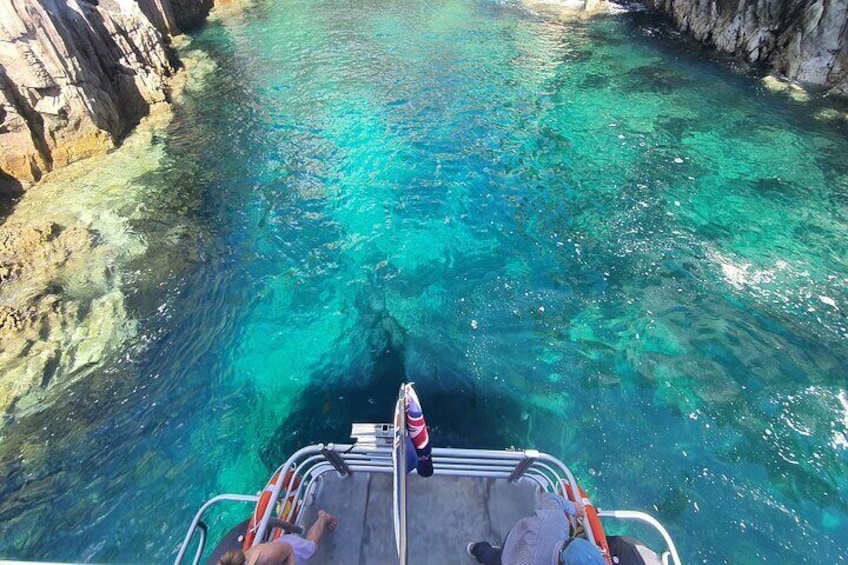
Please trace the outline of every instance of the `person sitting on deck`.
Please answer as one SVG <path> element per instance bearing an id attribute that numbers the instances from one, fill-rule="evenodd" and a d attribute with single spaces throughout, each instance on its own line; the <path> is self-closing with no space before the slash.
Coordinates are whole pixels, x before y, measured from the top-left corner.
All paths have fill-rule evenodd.
<path id="1" fill-rule="evenodd" d="M 225 553 L 218 562 L 218 565 L 305 565 L 315 552 L 325 529 L 332 531 L 337 527 L 337 519 L 327 512 L 320 510 L 316 519 L 304 538 L 295 534 L 285 534 L 273 541 L 259 544 L 252 547 L 245 552 L 238 550 L 232 550 Z"/>
<path id="2" fill-rule="evenodd" d="M 597 546 L 584 539 L 571 536 L 569 518 L 575 518 L 578 511 L 572 502 L 551 493 L 544 492 L 539 494 L 537 505 L 534 515 L 520 520 L 508 533 L 502 549 L 485 542 L 470 543 L 467 547 L 468 554 L 479 562 L 485 565 L 607 565 Z"/>

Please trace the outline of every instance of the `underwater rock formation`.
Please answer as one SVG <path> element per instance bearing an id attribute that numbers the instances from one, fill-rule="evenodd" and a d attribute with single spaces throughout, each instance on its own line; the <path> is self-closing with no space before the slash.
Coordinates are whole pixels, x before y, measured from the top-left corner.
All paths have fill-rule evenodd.
<path id="1" fill-rule="evenodd" d="M 822 86 L 842 95 L 848 95 L 848 0 L 647 0 L 648 7 L 668 13 L 679 27 L 696 38 L 721 50 L 739 55 L 754 63 L 767 63 L 788 79 Z"/>
<path id="2" fill-rule="evenodd" d="M 31 151 L 18 161 L 42 176 L 36 187 L 19 195 L 13 207 L 0 198 L 0 428 L 48 408 L 73 385 L 97 376 L 114 375 L 127 350 L 137 344 L 137 315 L 160 280 L 172 272 L 173 243 L 197 233 L 184 224 L 184 199 L 172 219 L 152 228 L 148 218 L 170 211 L 172 189 L 150 194 L 149 185 L 135 181 L 159 168 L 165 149 L 153 140 L 165 130 L 173 116 L 172 105 L 158 101 L 178 100 L 189 83 L 195 89 L 214 68 L 196 51 L 180 50 L 183 68 L 176 72 L 157 26 L 175 30 L 187 22 L 166 11 L 156 24 L 139 11 L 145 4 L 128 3 L 145 43 L 129 39 L 132 28 L 122 28 L 117 37 L 97 45 L 106 36 L 93 27 L 91 38 L 73 25 L 86 26 L 87 19 L 72 25 L 59 18 L 45 24 L 43 19 L 72 5 L 95 18 L 91 5 L 41 3 L 37 6 L 21 8 L 22 19 L 9 20 L 3 12 L 10 0 L 0 0 L 0 32 L 8 31 L 12 21 L 31 22 L 18 44 L 0 42 L 0 63 L 12 62 L 36 78 L 54 85 L 44 88 L 14 81 L 8 67 L 0 64 L 5 105 L 0 104 L 0 146 Z M 89 146 L 96 155 L 47 173 L 58 157 Z M 4 180 L 20 191 L 21 184 L 0 169 L 0 191 Z M 120 146 L 105 152 L 86 142 L 85 134 L 109 149 L 120 139 Z M 128 61 L 157 63 L 153 68 L 121 66 Z M 49 96 L 60 111 L 42 114 Z M 140 122 L 126 138 L 117 137 L 134 123 Z M 99 0 L 98 9 L 119 6 Z M 138 95 L 125 100 L 123 87 Z M 125 46 L 133 53 L 115 59 Z M 180 266 L 186 265 L 186 253 L 180 253 Z M 174 41 L 174 52 L 186 41 Z M 58 38 L 41 37 L 48 33 L 58 33 Z M 164 84 L 165 72 L 175 73 Z M 111 26 L 122 18 L 113 15 Z"/>
<path id="3" fill-rule="evenodd" d="M 146 211 L 154 207 L 160 214 L 162 209 L 150 200 L 142 202 L 145 188 L 133 180 L 159 167 L 164 151 L 151 142 L 168 123 L 172 114 L 168 105 L 159 105 L 116 150 L 47 174 L 37 187 L 24 193 L 12 212 L 0 226 L 0 428 L 24 416 L 44 410 L 64 394 L 69 386 L 92 376 L 116 371 L 119 356 L 137 335 L 137 322 L 127 304 L 127 276 L 134 281 L 144 280 L 147 260 L 158 265 L 163 261 L 156 253 L 148 254 L 148 248 L 165 249 L 158 236 L 133 230 L 134 219 L 144 221 Z M 168 223 L 169 228 L 176 227 L 177 221 Z"/>
<path id="4" fill-rule="evenodd" d="M 81 286 L 68 278 L 69 269 L 81 270 L 93 260 L 92 234 L 80 227 L 64 229 L 53 223 L 47 222 L 41 225 L 5 225 L 0 228 L 0 278 L 3 302 L 0 306 L 0 363 L 4 372 L 0 385 L 0 407 L 4 412 L 7 407 L 33 391 L 38 393 L 28 401 L 37 402 L 44 394 L 55 374 L 80 374 L 89 365 L 93 366 L 104 357 L 105 350 L 121 340 L 115 340 L 116 333 L 127 332 L 122 298 L 118 292 L 94 299 L 85 307 L 88 312 L 81 312 L 82 302 L 68 299 L 64 286 Z"/>
<path id="5" fill-rule="evenodd" d="M 173 34 L 186 27 L 199 23 L 211 7 L 211 0 L 102 0 L 94 3 L 82 0 L 0 0 L 0 178 L 9 183 L 12 178 L 25 185 L 38 180 L 47 171 L 110 149 L 147 113 L 151 105 L 169 100 L 165 78 L 174 74 L 174 63 L 167 48 L 164 34 Z"/>

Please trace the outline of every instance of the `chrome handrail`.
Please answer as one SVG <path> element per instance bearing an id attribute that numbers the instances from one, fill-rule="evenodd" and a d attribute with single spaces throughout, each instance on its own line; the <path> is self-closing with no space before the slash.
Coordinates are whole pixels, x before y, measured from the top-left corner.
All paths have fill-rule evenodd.
<path id="1" fill-rule="evenodd" d="M 533 450 L 486 450 L 451 448 L 433 448 L 434 475 L 500 479 L 516 482 L 533 481 L 543 490 L 567 497 L 578 507 L 584 507 L 584 500 L 576 487 L 577 481 L 569 468 L 556 457 Z M 335 472 L 342 476 L 351 473 L 393 473 L 392 447 L 332 443 L 306 446 L 295 453 L 277 470 L 283 478 L 288 470 L 295 470 L 300 479 L 299 486 L 294 485 L 294 472 L 290 481 L 278 480 L 272 491 L 272 500 L 290 500 L 292 510 L 300 507 L 314 481 L 326 473 Z M 668 546 L 674 565 L 680 565 L 680 559 L 671 537 L 658 521 L 644 513 L 627 511 L 599 511 L 599 517 L 638 520 L 654 526 Z M 199 511 L 186 536 L 175 564 L 179 565 L 203 511 L 221 497 L 214 497 Z M 254 544 L 265 541 L 269 521 L 276 505 L 269 503 L 260 522 Z M 583 523 L 589 541 L 594 544 L 594 535 L 587 519 Z M 327 456 L 327 452 L 344 463 L 344 474 Z M 299 512 L 294 524 L 302 526 L 303 513 Z M 566 485 L 574 485 L 571 497 L 567 495 Z M 255 502 L 259 497 L 244 497 Z M 234 497 L 239 495 L 222 495 L 222 497 Z"/>
<path id="2" fill-rule="evenodd" d="M 181 564 L 187 550 L 204 513 L 212 506 L 224 501 L 250 503 L 256 504 L 259 500 L 259 496 L 253 495 L 226 494 L 216 496 L 204 503 L 196 513 L 188 529 L 174 562 L 177 565 Z M 194 565 L 198 564 L 203 551 L 206 539 L 206 535 L 202 534 L 198 549 L 192 562 Z"/>
<path id="3" fill-rule="evenodd" d="M 598 515 L 602 518 L 612 518 L 616 519 L 641 521 L 653 527 L 663 537 L 674 564 L 679 565 L 682 563 L 675 545 L 670 535 L 663 525 L 656 519 L 650 515 L 641 511 L 621 510 L 613 510 L 611 511 L 599 511 Z"/>
<path id="4" fill-rule="evenodd" d="M 196 531 L 199 531 L 200 537 L 194 559 L 192 560 L 193 565 L 198 565 L 202 556 L 205 546 L 207 538 L 208 532 L 207 527 L 204 522 L 200 521 L 197 526 Z"/>
<path id="5" fill-rule="evenodd" d="M 572 472 L 558 459 L 535 450 L 507 451 L 448 448 L 433 448 L 433 457 L 438 463 L 433 470 L 435 475 L 446 476 L 488 478 L 519 481 L 531 480 L 544 490 L 566 496 L 564 484 L 577 484 Z M 324 473 L 336 470 L 321 452 L 329 449 L 342 459 L 351 472 L 393 473 L 392 448 L 374 446 L 362 447 L 355 444 L 317 444 L 301 448 L 278 470 L 282 473 L 295 468 L 301 477 L 301 485 L 295 489 L 288 488 L 284 498 L 291 498 L 292 506 L 296 507 L 304 497 L 308 484 Z M 260 543 L 266 536 L 261 524 L 254 543 Z M 583 499 L 576 495 L 571 499 L 578 507 L 583 505 Z M 279 482 L 273 495 L 278 498 L 283 485 Z M 270 504 L 265 513 L 269 519 L 273 508 Z M 590 525 L 587 529 L 588 539 L 593 540 Z"/>

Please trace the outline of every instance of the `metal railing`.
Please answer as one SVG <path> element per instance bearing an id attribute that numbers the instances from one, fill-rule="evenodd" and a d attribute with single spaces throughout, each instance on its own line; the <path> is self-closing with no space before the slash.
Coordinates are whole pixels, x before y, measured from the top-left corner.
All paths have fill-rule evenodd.
<path id="1" fill-rule="evenodd" d="M 443 448 L 433 448 L 434 475 L 458 477 L 503 479 L 512 482 L 533 481 L 540 489 L 570 498 L 578 507 L 583 507 L 583 499 L 579 496 L 569 497 L 565 490 L 567 484 L 576 485 L 577 481 L 568 467 L 555 457 L 535 450 L 490 450 Z M 299 449 L 278 470 L 282 478 L 288 470 L 294 470 L 289 481 L 281 480 L 273 487 L 272 500 L 287 500 L 293 510 L 299 508 L 320 482 L 319 478 L 326 473 L 337 473 L 340 477 L 356 473 L 393 473 L 393 447 L 375 442 L 369 445 L 349 444 L 316 444 Z M 599 511 L 599 517 L 626 520 L 639 520 L 653 526 L 660 534 L 667 545 L 673 564 L 680 565 L 681 561 L 670 535 L 658 521 L 639 511 Z M 225 500 L 258 501 L 256 496 L 222 495 L 209 500 L 195 516 L 175 562 L 179 565 L 182 561 L 203 513 L 212 505 Z M 266 539 L 275 505 L 269 504 L 259 524 L 255 544 Z M 595 538 L 588 520 L 583 521 L 587 539 L 591 541 Z M 367 425 L 371 427 L 392 430 L 392 426 Z M 406 531 L 401 526 L 399 539 Z M 296 475 L 300 477 L 299 485 L 294 479 Z M 399 559 L 401 546 L 398 541 Z M 299 524 L 301 513 L 295 523 Z"/>
<path id="2" fill-rule="evenodd" d="M 351 436 L 356 440 L 353 444 L 316 444 L 297 450 L 274 474 L 282 478 L 273 485 L 270 501 L 286 501 L 287 514 L 278 517 L 298 525 L 303 515 L 298 510 L 321 483 L 322 474 L 334 472 L 342 477 L 357 473 L 384 473 L 393 475 L 393 509 L 396 546 L 400 565 L 407 564 L 406 513 L 406 451 L 405 388 L 401 385 L 392 424 L 353 424 Z M 534 481 L 539 489 L 568 498 L 577 506 L 579 515 L 589 500 L 582 496 L 577 482 L 568 467 L 555 457 L 533 450 L 496 450 L 433 448 L 434 474 L 442 476 L 500 479 L 512 482 Z M 200 540 L 193 564 L 197 565 L 204 549 L 206 537 L 205 529 L 200 527 L 203 513 L 211 506 L 222 501 L 258 501 L 258 496 L 222 495 L 210 500 L 199 510 L 191 524 L 175 561 L 175 565 L 180 565 L 196 531 L 200 530 Z M 644 513 L 629 511 L 601 511 L 599 517 L 626 520 L 637 520 L 655 527 L 669 548 L 662 556 L 665 563 L 669 556 L 675 565 L 681 564 L 677 551 L 669 534 L 657 520 Z M 278 505 L 268 503 L 256 529 L 253 545 L 266 541 L 276 519 L 273 515 Z M 587 540 L 595 545 L 595 537 L 590 520 L 582 520 Z"/>
<path id="3" fill-rule="evenodd" d="M 510 481 L 531 480 L 544 490 L 566 496 L 564 487 L 566 483 L 577 484 L 570 470 L 556 458 L 534 450 L 508 451 L 444 448 L 433 448 L 434 474 L 442 476 L 501 479 Z M 289 470 L 296 470 L 302 479 L 298 487 L 280 481 L 274 488 L 272 499 L 287 498 L 295 508 L 305 499 L 309 488 L 318 477 L 327 472 L 336 472 L 341 476 L 357 472 L 380 473 L 393 473 L 393 448 L 371 445 L 363 448 L 357 444 L 317 444 L 303 448 L 291 456 L 279 470 L 282 477 Z M 269 505 L 260 523 L 256 539 L 263 540 L 267 533 L 267 524 L 273 512 L 273 505 Z M 591 525 L 586 524 L 587 538 L 592 539 Z M 582 498 L 576 497 L 575 504 L 582 507 Z"/>
<path id="4" fill-rule="evenodd" d="M 204 550 L 207 537 L 207 530 L 206 525 L 202 522 L 202 518 L 207 509 L 221 502 L 230 502 L 249 503 L 254 506 L 259 501 L 259 496 L 253 495 L 227 494 L 223 494 L 214 497 L 206 502 L 196 513 L 188 529 L 175 560 L 175 564 L 181 564 L 188 550 L 196 532 L 199 532 L 199 538 L 197 550 L 191 564 L 198 565 Z"/>
<path id="5" fill-rule="evenodd" d="M 660 522 L 650 515 L 639 511 L 617 510 L 611 511 L 599 511 L 600 518 L 611 518 L 615 519 L 637 521 L 645 523 L 651 526 L 659 532 L 667 546 L 668 550 L 663 553 L 662 559 L 664 564 L 668 565 L 669 557 L 675 565 L 681 565 L 681 561 L 675 545 L 670 535 L 665 528 Z"/>

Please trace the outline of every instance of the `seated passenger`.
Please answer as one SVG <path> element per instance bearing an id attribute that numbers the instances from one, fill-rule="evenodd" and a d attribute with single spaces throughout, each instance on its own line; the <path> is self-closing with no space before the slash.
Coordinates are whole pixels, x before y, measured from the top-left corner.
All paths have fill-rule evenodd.
<path id="1" fill-rule="evenodd" d="M 337 527 L 337 519 L 321 509 L 314 523 L 310 528 L 305 538 L 295 534 L 285 534 L 276 540 L 255 545 L 245 552 L 238 550 L 232 550 L 225 553 L 219 561 L 217 565 L 305 565 L 315 552 L 325 529 L 332 531 Z"/>
<path id="2" fill-rule="evenodd" d="M 605 560 L 597 547 L 585 539 L 571 537 L 569 518 L 574 518 L 577 513 L 575 505 L 571 502 L 551 493 L 541 493 L 538 498 L 537 507 L 533 516 L 524 518 L 517 522 L 507 535 L 503 548 L 493 546 L 487 542 L 470 543 L 467 547 L 468 554 L 479 562 L 485 565 L 605 565 Z"/>

